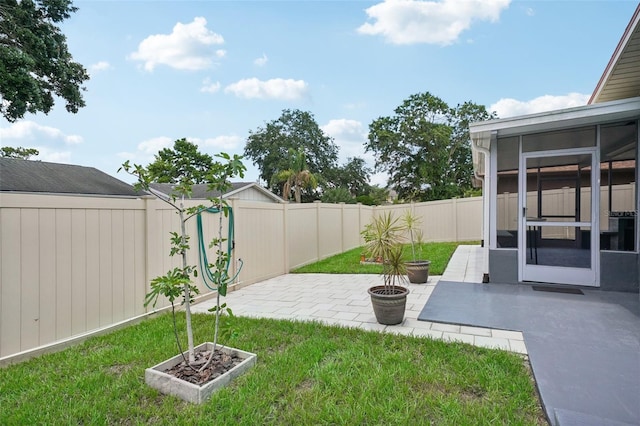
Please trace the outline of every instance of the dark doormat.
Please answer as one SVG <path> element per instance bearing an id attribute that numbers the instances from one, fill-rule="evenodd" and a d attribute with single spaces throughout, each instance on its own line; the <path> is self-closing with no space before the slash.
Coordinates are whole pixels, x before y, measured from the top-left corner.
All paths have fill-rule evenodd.
<path id="1" fill-rule="evenodd" d="M 581 289 L 575 288 L 568 288 L 558 287 L 546 286 L 534 285 L 533 284 L 532 289 L 536 291 L 544 291 L 549 292 L 560 293 L 573 294 L 584 295 L 584 294 Z"/>

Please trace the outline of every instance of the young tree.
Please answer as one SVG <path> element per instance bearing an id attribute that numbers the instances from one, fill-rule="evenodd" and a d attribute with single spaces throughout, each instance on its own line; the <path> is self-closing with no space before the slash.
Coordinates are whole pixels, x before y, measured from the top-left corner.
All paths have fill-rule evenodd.
<path id="1" fill-rule="evenodd" d="M 187 175 L 193 184 L 198 184 L 207 183 L 207 177 L 214 164 L 213 158 L 209 154 L 199 153 L 197 145 L 184 138 L 175 141 L 172 148 L 165 148 L 159 151 L 154 160 L 147 168 L 153 182 L 160 183 L 178 183 Z"/>
<path id="2" fill-rule="evenodd" d="M 29 160 L 32 157 L 39 155 L 39 151 L 34 148 L 12 147 L 2 147 L 0 150 L 0 157 L 9 158 Z"/>
<path id="3" fill-rule="evenodd" d="M 492 117 L 486 111 L 485 107 L 468 102 L 452 109 L 442 99 L 426 92 L 411 96 L 395 109 L 395 115 L 376 119 L 370 125 L 369 141 L 364 147 L 376 155 L 376 169 L 390 173 L 390 186 L 396 190 L 400 199 L 422 201 L 444 199 L 463 196 L 472 186 L 472 169 L 471 152 L 467 123 Z"/>
<path id="4" fill-rule="evenodd" d="M 72 0 L 3 0 L 0 4 L 0 72 L 0 113 L 11 123 L 23 117 L 25 113 L 49 112 L 54 104 L 54 95 L 61 97 L 66 103 L 67 111 L 74 113 L 86 105 L 81 92 L 86 89 L 81 84 L 90 78 L 82 65 L 73 61 L 72 55 L 68 51 L 66 39 L 56 24 L 61 23 L 77 10 L 72 4 Z"/>
<path id="5" fill-rule="evenodd" d="M 189 359 L 187 362 L 190 366 L 195 360 L 190 304 L 198 290 L 192 282 L 192 277 L 197 277 L 197 267 L 187 263 L 187 253 L 190 248 L 190 238 L 186 231 L 186 222 L 200 213 L 212 208 L 219 213 L 218 235 L 209 246 L 216 247 L 216 263 L 205 266 L 214 270 L 211 274 L 216 293 L 214 340 L 214 349 L 217 343 L 221 313 L 226 308 L 226 304 L 220 305 L 220 297 L 226 295 L 228 285 L 232 279 L 227 275 L 226 266 L 229 259 L 227 253 L 222 250 L 223 237 L 222 232 L 223 227 L 222 218 L 227 215 L 229 206 L 222 197 L 209 198 L 210 206 L 199 205 L 192 207 L 186 207 L 183 200 L 192 193 L 192 185 L 198 181 L 205 181 L 208 185 L 208 190 L 224 194 L 230 187 L 230 179 L 237 176 L 242 178 L 246 169 L 238 155 L 231 156 L 225 153 L 221 153 L 215 156 L 221 161 L 211 161 L 211 167 L 203 178 L 197 169 L 184 169 L 184 174 L 177 177 L 179 183 L 168 198 L 149 189 L 155 175 L 150 171 L 150 165 L 146 167 L 126 161 L 121 169 L 137 178 L 136 188 L 148 191 L 172 207 L 179 216 L 180 224 L 180 231 L 171 233 L 171 256 L 181 255 L 181 266 L 168 271 L 165 275 L 154 278 L 151 282 L 151 291 L 146 295 L 145 306 L 151 304 L 155 305 L 160 295 L 166 297 L 171 303 L 174 320 L 174 330 L 176 341 L 181 351 L 175 319 L 175 300 L 181 297 L 185 308 L 187 339 Z M 213 360 L 213 352 L 210 359 L 203 365 L 197 371 L 201 371 Z"/>
<path id="6" fill-rule="evenodd" d="M 259 128 L 255 131 L 250 131 L 244 151 L 246 157 L 251 159 L 258 167 L 260 171 L 260 178 L 266 182 L 272 191 L 279 192 L 278 180 L 273 177 L 279 172 L 289 169 L 289 150 L 304 150 L 308 171 L 318 178 L 337 165 L 338 148 L 330 137 L 326 136 L 320 128 L 311 113 L 298 110 L 291 110 L 285 109 L 279 118 L 270 122 L 263 128 Z"/>

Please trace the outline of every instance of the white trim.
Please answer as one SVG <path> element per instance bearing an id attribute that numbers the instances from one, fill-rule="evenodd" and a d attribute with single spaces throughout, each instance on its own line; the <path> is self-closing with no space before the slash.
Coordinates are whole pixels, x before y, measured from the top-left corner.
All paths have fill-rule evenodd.
<path id="1" fill-rule="evenodd" d="M 499 137 L 554 130 L 565 128 L 571 128 L 622 120 L 632 118 L 636 119 L 640 113 L 640 97 L 626 99 L 546 112 L 473 123 L 469 125 L 471 138 L 478 141 L 477 144 L 490 140 L 492 132 L 496 132 Z"/>
<path id="2" fill-rule="evenodd" d="M 255 188 L 266 196 L 272 199 L 276 202 L 280 203 L 284 203 L 283 199 L 272 192 L 266 189 L 260 185 L 254 182 L 252 182 L 243 186 L 232 191 L 228 192 L 224 194 L 223 198 L 231 198 L 232 196 L 250 188 Z"/>
<path id="3" fill-rule="evenodd" d="M 485 213 L 495 212 L 495 214 L 489 216 L 489 228 L 491 232 L 489 232 L 490 241 L 489 247 L 492 249 L 497 249 L 497 183 L 498 179 L 497 172 L 497 144 L 491 144 L 489 160 L 490 164 L 490 178 L 489 199 L 489 211 Z"/>

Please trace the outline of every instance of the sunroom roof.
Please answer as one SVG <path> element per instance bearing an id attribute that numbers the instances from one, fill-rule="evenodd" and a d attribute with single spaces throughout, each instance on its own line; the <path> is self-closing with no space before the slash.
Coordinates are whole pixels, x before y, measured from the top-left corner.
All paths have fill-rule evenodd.
<path id="1" fill-rule="evenodd" d="M 473 123 L 469 125 L 471 139 L 480 146 L 488 148 L 492 137 L 499 137 L 535 133 L 547 131 L 580 127 L 590 125 L 609 123 L 629 119 L 636 119 L 640 117 L 640 97 L 625 99 L 559 110 Z"/>

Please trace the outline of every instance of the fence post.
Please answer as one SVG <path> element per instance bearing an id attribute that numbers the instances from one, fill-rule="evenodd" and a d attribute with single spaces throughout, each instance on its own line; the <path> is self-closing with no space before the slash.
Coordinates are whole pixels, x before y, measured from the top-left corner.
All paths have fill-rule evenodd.
<path id="1" fill-rule="evenodd" d="M 361 233 L 363 229 L 362 218 L 362 208 L 363 204 L 361 203 L 357 203 L 358 207 L 358 240 L 359 246 L 363 246 L 363 242 Z"/>
<path id="2" fill-rule="evenodd" d="M 454 234 L 454 242 L 458 242 L 458 219 L 459 221 L 458 209 L 457 198 L 453 198 L 452 201 L 452 206 L 454 222 L 454 230 L 453 228 Z"/>
<path id="3" fill-rule="evenodd" d="M 341 240 L 341 252 L 345 252 L 344 241 L 345 226 L 344 221 L 344 214 L 345 202 L 340 202 L 341 212 L 340 236 Z"/>
<path id="4" fill-rule="evenodd" d="M 289 211 L 289 202 L 284 200 L 283 204 L 283 236 L 284 240 L 283 249 L 283 260 L 284 272 L 285 274 L 289 272 L 291 267 L 289 257 L 289 249 L 290 251 L 289 242 L 289 237 L 288 239 L 289 229 L 288 219 Z"/>
<path id="5" fill-rule="evenodd" d="M 321 213 L 321 201 L 317 200 L 313 202 L 316 204 L 316 245 L 317 255 L 316 259 L 318 262 L 321 258 L 321 247 L 320 238 L 321 232 L 320 227 L 321 221 L 320 217 Z"/>

